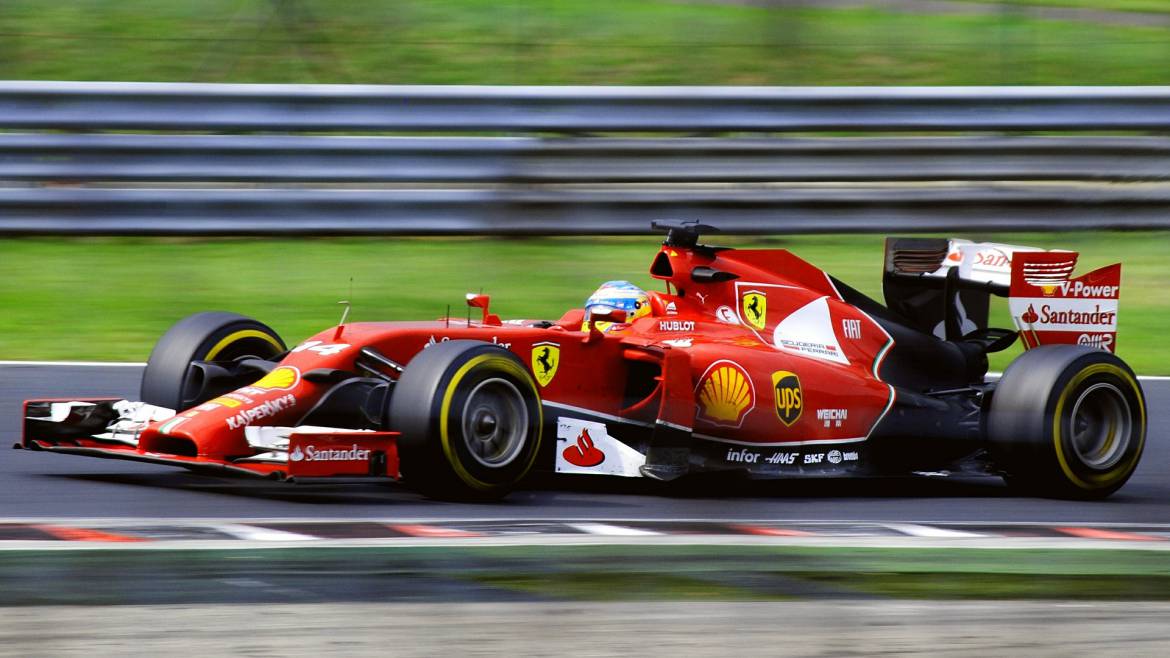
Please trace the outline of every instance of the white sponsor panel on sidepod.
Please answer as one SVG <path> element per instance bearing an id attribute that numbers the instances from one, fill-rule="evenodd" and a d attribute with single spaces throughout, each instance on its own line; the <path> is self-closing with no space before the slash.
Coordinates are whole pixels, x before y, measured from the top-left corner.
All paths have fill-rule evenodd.
<path id="1" fill-rule="evenodd" d="M 630 477 L 642 477 L 639 468 L 644 465 L 646 460 L 644 455 L 609 435 L 605 424 L 565 417 L 559 417 L 557 425 L 556 472 L 563 473 L 597 474 Z M 580 438 L 586 430 L 595 448 L 604 454 L 604 460 L 593 466 L 580 466 L 567 460 L 564 453 L 570 449 L 577 449 Z"/>
<path id="2" fill-rule="evenodd" d="M 827 297 L 822 297 L 801 307 L 777 324 L 773 334 L 773 344 L 781 350 L 848 365 L 849 361 L 845 356 L 836 337 L 830 314 Z"/>

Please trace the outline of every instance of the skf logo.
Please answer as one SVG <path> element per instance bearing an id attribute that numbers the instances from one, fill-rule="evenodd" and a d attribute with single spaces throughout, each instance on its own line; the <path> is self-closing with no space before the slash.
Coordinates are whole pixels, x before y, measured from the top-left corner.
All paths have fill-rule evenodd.
<path id="1" fill-rule="evenodd" d="M 541 342 L 533 345 L 531 358 L 532 368 L 537 380 L 541 387 L 547 386 L 554 378 L 559 365 L 559 344 L 551 342 Z"/>
<path id="2" fill-rule="evenodd" d="M 757 291 L 747 291 L 743 296 L 741 302 L 742 314 L 749 324 L 758 330 L 764 330 L 766 323 L 766 297 L 765 293 Z"/>
<path id="3" fill-rule="evenodd" d="M 744 417 L 754 406 L 754 390 L 748 375 L 739 365 L 729 361 L 718 361 L 710 367 L 701 380 L 696 392 L 700 410 L 698 417 L 707 422 L 717 425 L 739 427 Z"/>
<path id="4" fill-rule="evenodd" d="M 794 373 L 787 371 L 777 371 L 772 374 L 772 379 L 777 417 L 786 426 L 790 426 L 799 419 L 803 408 L 802 391 L 798 376 Z"/>

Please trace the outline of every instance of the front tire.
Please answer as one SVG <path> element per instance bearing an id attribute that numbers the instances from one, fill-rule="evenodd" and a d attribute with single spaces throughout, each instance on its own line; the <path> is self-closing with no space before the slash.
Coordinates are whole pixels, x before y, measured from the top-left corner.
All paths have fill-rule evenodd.
<path id="1" fill-rule="evenodd" d="M 236 313 L 212 311 L 197 313 L 181 320 L 171 327 L 158 341 L 150 354 L 141 383 L 141 399 L 150 404 L 180 411 L 197 405 L 223 392 L 207 389 L 198 369 L 190 367 L 193 361 L 215 361 L 228 362 L 247 356 L 263 359 L 270 359 L 287 351 L 284 343 L 277 333 L 265 324 Z"/>
<path id="2" fill-rule="evenodd" d="M 1005 479 L 1015 488 L 1037 495 L 1076 499 L 1103 499 L 1121 488 L 1133 474 L 1143 451 L 1147 422 L 1143 392 L 1130 367 L 1111 353 L 1079 346 L 1042 346 L 1025 352 L 1007 368 L 993 395 L 988 427 L 992 458 L 1005 472 Z"/>
<path id="3" fill-rule="evenodd" d="M 391 394 L 388 422 L 391 429 L 401 433 L 398 443 L 405 483 L 431 497 L 450 499 L 496 499 L 508 494 L 530 471 L 539 452 L 543 423 L 539 394 L 532 377 L 514 354 L 498 346 L 469 339 L 434 344 L 411 359 Z"/>

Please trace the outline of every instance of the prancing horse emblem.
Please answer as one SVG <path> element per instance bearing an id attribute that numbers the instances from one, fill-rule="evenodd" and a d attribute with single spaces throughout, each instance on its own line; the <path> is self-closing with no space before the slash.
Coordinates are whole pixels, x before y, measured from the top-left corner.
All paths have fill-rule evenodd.
<path id="1" fill-rule="evenodd" d="M 764 330 L 766 323 L 766 297 L 765 293 L 757 291 L 748 291 L 743 295 L 741 307 L 742 317 L 746 320 L 748 324 L 758 330 Z"/>
<path id="2" fill-rule="evenodd" d="M 541 387 L 547 386 L 555 376 L 559 365 L 559 344 L 550 342 L 541 342 L 533 345 L 531 362 L 534 375 Z"/>

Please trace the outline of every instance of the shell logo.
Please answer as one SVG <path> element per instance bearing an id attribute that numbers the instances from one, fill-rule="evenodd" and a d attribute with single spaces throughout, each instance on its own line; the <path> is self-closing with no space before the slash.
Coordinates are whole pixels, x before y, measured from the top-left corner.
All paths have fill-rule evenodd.
<path id="1" fill-rule="evenodd" d="M 258 381 L 250 386 L 261 389 L 278 390 L 289 389 L 295 386 L 299 380 L 299 373 L 295 368 L 288 366 L 282 366 L 275 369 Z"/>
<path id="2" fill-rule="evenodd" d="M 698 418 L 712 424 L 739 428 L 746 414 L 755 406 L 755 391 L 749 376 L 742 367 L 732 361 L 718 361 L 711 365 L 701 379 L 696 391 L 699 410 Z"/>

